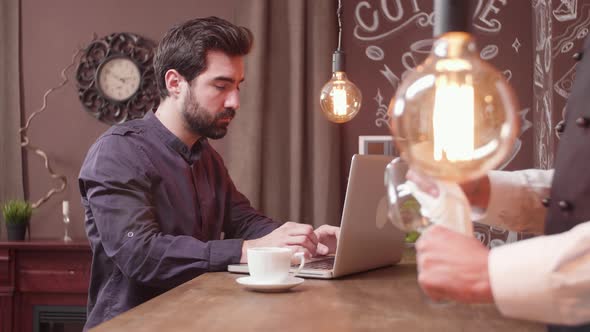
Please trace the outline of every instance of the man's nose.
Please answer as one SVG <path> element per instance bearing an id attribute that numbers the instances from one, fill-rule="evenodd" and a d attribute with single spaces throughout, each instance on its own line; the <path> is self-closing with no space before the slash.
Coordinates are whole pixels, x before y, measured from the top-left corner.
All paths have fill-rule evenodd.
<path id="1" fill-rule="evenodd" d="M 230 108 L 235 110 L 239 109 L 240 105 L 239 91 L 238 90 L 234 90 L 233 92 L 228 95 L 225 101 L 224 107 L 226 108 Z"/>

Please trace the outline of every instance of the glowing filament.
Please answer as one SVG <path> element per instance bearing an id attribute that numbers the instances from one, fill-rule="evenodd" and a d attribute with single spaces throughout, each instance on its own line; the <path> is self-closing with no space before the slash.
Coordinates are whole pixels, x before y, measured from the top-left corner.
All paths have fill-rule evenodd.
<path id="1" fill-rule="evenodd" d="M 433 117 L 434 147 L 434 159 L 438 161 L 445 159 L 449 161 L 465 161 L 473 159 L 474 147 L 474 92 L 470 77 L 466 77 L 466 83 L 462 84 L 450 81 L 446 76 L 442 76 L 436 79 L 436 87 Z"/>
<path id="2" fill-rule="evenodd" d="M 335 115 L 342 116 L 346 115 L 347 101 L 346 90 L 342 87 L 335 86 L 333 92 L 333 99 L 334 111 Z"/>

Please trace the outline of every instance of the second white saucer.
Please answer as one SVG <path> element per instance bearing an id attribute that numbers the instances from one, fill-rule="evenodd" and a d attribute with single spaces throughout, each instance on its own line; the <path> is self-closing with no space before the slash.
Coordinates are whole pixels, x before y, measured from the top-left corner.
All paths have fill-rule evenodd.
<path id="1" fill-rule="evenodd" d="M 280 283 L 262 283 L 249 276 L 247 277 L 243 277 L 236 279 L 236 282 L 244 286 L 248 289 L 261 292 L 282 292 L 297 286 L 303 283 L 304 279 L 296 277 L 291 276 L 286 279 Z"/>

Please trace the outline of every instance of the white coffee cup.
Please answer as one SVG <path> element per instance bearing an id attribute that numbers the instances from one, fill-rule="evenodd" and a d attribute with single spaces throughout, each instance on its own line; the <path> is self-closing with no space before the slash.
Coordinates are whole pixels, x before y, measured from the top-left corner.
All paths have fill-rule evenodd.
<path id="1" fill-rule="evenodd" d="M 296 275 L 302 269 L 305 264 L 305 260 L 304 253 L 301 252 L 295 253 L 289 248 L 273 247 L 260 247 L 256 248 L 251 248 L 247 250 L 249 272 L 252 278 L 257 282 L 270 284 L 284 282 L 289 276 L 292 256 L 300 259 L 300 263 L 298 269 L 290 275 L 292 276 Z"/>

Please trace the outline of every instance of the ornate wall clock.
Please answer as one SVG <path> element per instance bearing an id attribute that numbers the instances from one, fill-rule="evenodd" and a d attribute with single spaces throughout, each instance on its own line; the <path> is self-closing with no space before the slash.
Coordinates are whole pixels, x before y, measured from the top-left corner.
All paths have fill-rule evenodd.
<path id="1" fill-rule="evenodd" d="M 155 47 L 155 43 L 132 33 L 113 33 L 101 39 L 96 39 L 87 46 L 81 55 L 76 74 L 79 98 L 87 111 L 99 120 L 108 124 L 121 123 L 131 119 L 140 118 L 147 112 L 156 109 L 159 103 L 159 96 L 152 64 Z"/>

